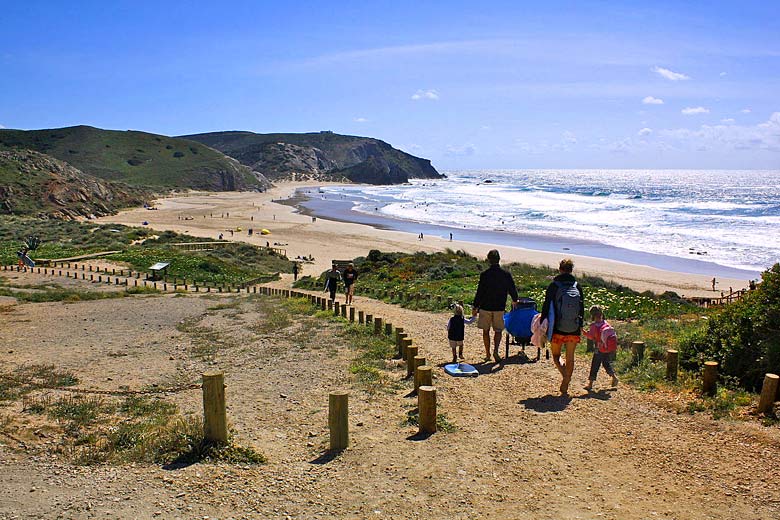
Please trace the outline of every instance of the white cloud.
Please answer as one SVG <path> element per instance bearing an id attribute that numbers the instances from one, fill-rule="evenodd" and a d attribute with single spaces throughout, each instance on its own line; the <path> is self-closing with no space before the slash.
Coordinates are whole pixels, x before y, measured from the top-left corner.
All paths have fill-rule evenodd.
<path id="1" fill-rule="evenodd" d="M 754 126 L 726 125 L 703 125 L 695 130 L 684 128 L 665 130 L 661 132 L 661 136 L 675 140 L 678 147 L 696 150 L 729 148 L 735 150 L 748 150 L 755 151 L 762 150 L 780 153 L 780 112 L 774 112 L 767 121 Z"/>
<path id="2" fill-rule="evenodd" d="M 439 94 L 437 90 L 433 89 L 426 89 L 428 90 L 419 89 L 411 97 L 412 100 L 434 100 L 434 101 L 439 99 Z"/>
<path id="3" fill-rule="evenodd" d="M 642 101 L 643 104 L 652 105 L 661 105 L 665 103 L 662 99 L 653 97 L 654 96 L 646 96 Z"/>
<path id="4" fill-rule="evenodd" d="M 729 74 L 726 72 L 720 72 L 719 76 L 721 77 L 725 77 Z"/>
<path id="5" fill-rule="evenodd" d="M 652 70 L 659 75 L 671 81 L 675 81 L 688 80 L 692 78 L 682 73 L 675 72 L 668 69 L 656 66 Z"/>
<path id="6" fill-rule="evenodd" d="M 573 132 L 569 131 L 564 131 L 562 135 L 562 143 L 565 145 L 570 145 L 577 144 L 578 141 L 576 136 Z"/>
<path id="7" fill-rule="evenodd" d="M 748 114 L 752 112 L 753 111 L 749 108 L 745 108 L 740 111 L 740 112 L 744 114 Z"/>
<path id="8" fill-rule="evenodd" d="M 364 123 L 370 121 L 366 118 L 362 117 L 357 117 L 353 119 L 353 122 L 360 123 Z"/>
<path id="9" fill-rule="evenodd" d="M 6 127 L 4 125 L 0 124 L 0 129 L 5 129 Z"/>
<path id="10" fill-rule="evenodd" d="M 691 115 L 706 114 L 710 112 L 707 108 L 699 106 L 697 107 L 687 107 L 681 110 L 682 115 Z"/>
<path id="11" fill-rule="evenodd" d="M 445 155 L 450 156 L 473 156 L 476 152 L 476 147 L 472 144 L 469 143 L 462 146 L 448 145 L 445 150 Z"/>
<path id="12" fill-rule="evenodd" d="M 735 122 L 735 119 L 731 118 L 724 118 L 726 119 L 721 119 L 720 122 L 726 124 L 730 124 Z"/>
<path id="13" fill-rule="evenodd" d="M 646 127 L 641 129 L 637 132 L 638 137 L 639 136 L 643 136 L 641 137 L 647 136 L 653 133 L 653 130 L 649 128 Z"/>

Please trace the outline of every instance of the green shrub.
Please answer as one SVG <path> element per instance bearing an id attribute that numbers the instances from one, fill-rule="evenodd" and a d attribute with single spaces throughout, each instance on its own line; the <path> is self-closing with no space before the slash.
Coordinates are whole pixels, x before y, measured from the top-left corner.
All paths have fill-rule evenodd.
<path id="1" fill-rule="evenodd" d="M 689 333 L 680 341 L 681 364 L 688 369 L 697 369 L 705 360 L 714 360 L 720 363 L 720 374 L 737 378 L 741 386 L 751 390 L 759 390 L 766 372 L 777 373 L 780 368 L 780 264 L 776 264 L 762 274 L 762 282 L 755 290 L 751 291 L 741 300 L 726 306 L 719 312 L 712 315 L 705 326 Z"/>

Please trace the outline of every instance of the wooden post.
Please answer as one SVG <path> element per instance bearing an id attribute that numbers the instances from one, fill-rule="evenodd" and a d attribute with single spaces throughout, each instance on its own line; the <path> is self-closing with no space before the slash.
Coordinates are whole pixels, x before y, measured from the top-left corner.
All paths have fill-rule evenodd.
<path id="1" fill-rule="evenodd" d="M 330 450 L 335 450 L 339 451 L 347 448 L 349 443 L 348 404 L 349 393 L 345 391 L 337 391 L 329 393 L 329 415 L 328 419 L 330 434 Z"/>
<path id="2" fill-rule="evenodd" d="M 355 309 L 354 307 L 350 307 L 349 310 L 349 321 L 351 322 L 355 322 Z"/>
<path id="3" fill-rule="evenodd" d="M 770 413 L 773 408 L 780 380 L 779 376 L 775 374 L 767 373 L 764 380 L 759 401 L 758 410 L 759 413 Z"/>
<path id="4" fill-rule="evenodd" d="M 365 324 L 367 325 L 371 325 L 373 322 L 373 315 L 369 314 L 366 314 L 365 317 Z"/>
<path id="5" fill-rule="evenodd" d="M 408 378 L 413 376 L 415 367 L 414 364 L 414 359 L 418 354 L 418 347 L 410 344 L 410 345 L 406 347 L 407 378 Z M 412 340 L 406 340 L 411 341 Z"/>
<path id="6" fill-rule="evenodd" d="M 421 384 L 420 379 L 419 368 L 426 364 L 426 357 L 418 355 L 413 358 L 413 364 L 414 370 L 413 374 L 414 380 L 414 389 L 416 393 Z"/>
<path id="7" fill-rule="evenodd" d="M 385 326 L 384 331 L 386 336 L 392 336 L 393 328 L 393 327 L 392 323 L 388 322 L 384 324 L 386 325 Z"/>
<path id="8" fill-rule="evenodd" d="M 327 301 L 327 310 L 332 312 L 333 308 L 334 301 L 329 299 Z"/>
<path id="9" fill-rule="evenodd" d="M 641 362 L 644 356 L 645 343 L 640 341 L 633 341 L 632 344 L 633 364 L 637 364 Z"/>
<path id="10" fill-rule="evenodd" d="M 224 377 L 222 372 L 209 372 L 202 375 L 203 404 L 204 408 L 204 437 L 206 441 L 218 443 L 227 443 L 228 439 L 224 383 Z"/>
<path id="11" fill-rule="evenodd" d="M 677 350 L 673 350 L 669 349 L 671 350 L 667 350 L 666 357 L 667 364 L 666 371 L 666 379 L 669 381 L 676 381 L 677 379 L 679 354 Z"/>
<path id="12" fill-rule="evenodd" d="M 433 367 L 427 365 L 417 366 L 415 380 L 416 388 L 419 392 L 419 388 L 423 386 L 432 386 Z"/>
<path id="13" fill-rule="evenodd" d="M 377 335 L 381 335 L 383 331 L 383 318 L 379 317 L 375 319 L 374 324 L 374 333 Z"/>
<path id="14" fill-rule="evenodd" d="M 360 310 L 359 312 L 358 310 L 358 323 L 360 324 L 364 324 L 364 311 Z"/>
<path id="15" fill-rule="evenodd" d="M 348 318 L 347 317 L 347 307 L 346 305 L 342 305 L 341 308 L 341 317 L 344 319 Z"/>
<path id="16" fill-rule="evenodd" d="M 704 395 L 711 396 L 715 395 L 717 388 L 718 362 L 712 361 L 706 361 L 704 364 L 702 388 Z"/>
<path id="17" fill-rule="evenodd" d="M 322 311 L 326 310 L 327 306 L 327 301 L 325 298 L 321 298 L 320 301 L 320 306 Z"/>
<path id="18" fill-rule="evenodd" d="M 336 315 L 337 317 L 340 313 L 340 306 L 339 302 L 334 302 L 333 309 L 335 317 Z"/>
<path id="19" fill-rule="evenodd" d="M 404 338 L 401 341 L 401 358 L 405 361 L 407 360 L 408 352 L 408 348 L 413 344 L 413 340 L 406 334 L 404 334 Z"/>
<path id="20" fill-rule="evenodd" d="M 402 340 L 406 338 L 407 334 L 403 332 L 403 328 L 399 327 L 396 330 L 396 343 L 398 355 L 397 358 L 403 359 L 403 345 Z"/>
<path id="21" fill-rule="evenodd" d="M 432 386 L 419 386 L 418 392 L 419 432 L 430 434 L 437 432 L 436 419 L 436 389 Z"/>

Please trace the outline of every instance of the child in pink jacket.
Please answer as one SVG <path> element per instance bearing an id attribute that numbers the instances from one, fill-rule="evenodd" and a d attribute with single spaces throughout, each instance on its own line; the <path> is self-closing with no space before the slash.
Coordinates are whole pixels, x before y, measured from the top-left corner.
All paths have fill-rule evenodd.
<path id="1" fill-rule="evenodd" d="M 596 345 L 593 356 L 588 383 L 584 388 L 588 391 L 592 390 L 593 383 L 595 382 L 600 366 L 603 366 L 606 371 L 612 378 L 612 388 L 618 386 L 618 380 L 611 362 L 612 356 L 617 349 L 617 340 L 615 332 L 611 326 L 604 318 L 602 310 L 597 306 L 592 306 L 589 310 L 592 322 L 589 329 L 584 331 L 587 338 L 594 341 Z"/>

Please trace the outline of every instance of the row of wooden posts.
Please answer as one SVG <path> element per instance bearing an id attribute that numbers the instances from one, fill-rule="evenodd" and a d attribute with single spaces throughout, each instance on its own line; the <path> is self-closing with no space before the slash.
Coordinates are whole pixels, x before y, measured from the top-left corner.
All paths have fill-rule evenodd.
<path id="1" fill-rule="evenodd" d="M 765 376 L 759 400 L 758 409 L 758 413 L 768 413 L 773 410 L 774 403 L 778 398 L 780 376 L 768 372 Z M 705 361 L 702 374 L 702 390 L 703 394 L 711 397 L 715 395 L 717 391 L 718 369 L 719 363 L 715 361 Z M 679 351 L 670 349 L 666 351 L 666 379 L 669 381 L 677 381 L 679 359 Z M 637 341 L 632 343 L 633 362 L 636 364 L 642 361 L 644 354 L 645 346 L 644 342 Z"/>
<path id="2" fill-rule="evenodd" d="M 423 434 L 431 434 L 436 432 L 437 407 L 436 402 L 436 389 L 432 384 L 433 368 L 426 365 L 426 359 L 418 354 L 418 349 L 401 327 L 393 328 L 393 324 L 356 309 L 351 306 L 342 305 L 322 297 L 287 289 L 265 287 L 260 287 L 260 294 L 293 298 L 306 298 L 319 309 L 332 311 L 336 315 L 367 326 L 373 326 L 374 334 L 392 336 L 394 332 L 399 355 L 407 362 L 407 377 L 414 379 L 414 391 L 418 397 L 419 431 Z M 204 437 L 209 442 L 226 443 L 228 439 L 227 419 L 226 414 L 224 375 L 220 372 L 203 373 Z M 329 393 L 329 403 L 328 424 L 330 435 L 330 450 L 337 451 L 345 449 L 349 446 L 348 392 L 340 390 Z"/>
<path id="3" fill-rule="evenodd" d="M 130 279 L 133 287 L 149 287 L 166 292 L 170 290 L 175 291 L 198 292 L 239 293 L 244 292 L 248 294 L 257 293 L 258 289 L 254 285 L 259 279 L 236 286 L 221 286 L 214 284 L 196 284 L 189 285 L 186 278 L 179 279 L 174 276 L 172 280 L 166 277 L 161 281 L 141 280 L 142 273 L 136 272 L 130 270 L 104 269 L 93 268 L 93 266 L 84 264 L 80 265 L 67 263 L 59 265 L 60 269 L 43 267 L 12 266 L 2 265 L 2 271 L 31 272 L 55 276 L 64 276 L 68 278 L 79 279 L 79 271 L 81 271 L 81 280 L 103 283 L 111 283 L 114 275 L 114 284 L 130 287 Z"/>

